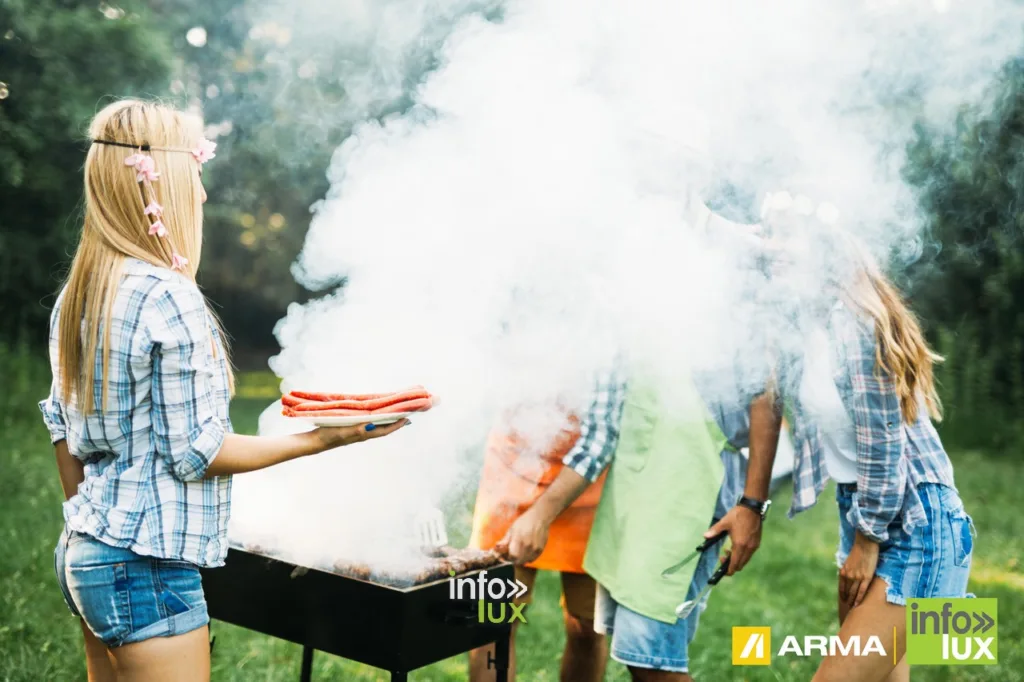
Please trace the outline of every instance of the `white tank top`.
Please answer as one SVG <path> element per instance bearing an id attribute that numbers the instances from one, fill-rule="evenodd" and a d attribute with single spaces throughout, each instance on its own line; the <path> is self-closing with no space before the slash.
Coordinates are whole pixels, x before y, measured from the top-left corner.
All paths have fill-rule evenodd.
<path id="1" fill-rule="evenodd" d="M 856 450 L 856 437 L 853 423 L 843 403 L 834 379 L 834 368 L 831 360 L 832 356 L 828 335 L 824 329 L 816 328 L 808 337 L 805 349 L 804 368 L 800 389 L 800 400 L 808 415 L 819 428 L 822 437 L 826 468 L 830 477 L 838 483 L 852 483 L 857 481 Z"/>

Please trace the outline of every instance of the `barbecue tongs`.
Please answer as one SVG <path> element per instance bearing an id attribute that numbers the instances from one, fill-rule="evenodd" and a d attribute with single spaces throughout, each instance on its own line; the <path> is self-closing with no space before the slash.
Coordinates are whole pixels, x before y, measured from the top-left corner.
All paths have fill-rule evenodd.
<path id="1" fill-rule="evenodd" d="M 662 573 L 662 577 L 667 577 L 677 572 L 694 559 L 708 550 L 720 540 L 728 536 L 728 531 L 723 531 L 717 535 L 704 540 L 697 548 L 678 563 L 666 569 Z"/>
<path id="2" fill-rule="evenodd" d="M 681 619 L 686 619 L 708 594 L 712 588 L 723 578 L 727 575 L 730 563 L 730 557 L 727 556 L 721 563 L 716 571 L 709 579 L 704 588 L 691 600 L 685 601 L 676 608 L 676 616 Z"/>

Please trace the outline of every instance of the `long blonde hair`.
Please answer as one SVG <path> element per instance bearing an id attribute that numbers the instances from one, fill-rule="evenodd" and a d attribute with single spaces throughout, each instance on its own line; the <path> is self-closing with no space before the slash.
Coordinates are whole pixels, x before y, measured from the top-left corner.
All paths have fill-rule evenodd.
<path id="1" fill-rule="evenodd" d="M 852 284 L 845 287 L 846 298 L 874 321 L 877 369 L 888 374 L 894 382 L 904 420 L 911 425 L 918 420 L 919 395 L 923 397 L 929 416 L 937 421 L 941 420 L 941 403 L 935 386 L 933 366 L 944 359 L 930 349 L 916 317 L 906 304 L 901 295 L 862 246 L 851 242 L 848 246 L 858 262 Z"/>
<path id="2" fill-rule="evenodd" d="M 197 160 L 188 150 L 197 148 L 202 135 L 202 121 L 197 117 L 157 103 L 125 99 L 109 105 L 98 113 L 89 128 L 90 139 L 110 141 L 140 147 L 147 144 L 160 176 L 151 186 L 162 209 L 162 221 L 167 231 L 166 239 L 149 235 L 151 220 L 143 211 L 149 200 L 133 169 L 124 160 L 139 150 L 106 144 L 91 144 L 85 163 L 85 210 L 82 234 L 63 290 L 59 327 L 59 364 L 62 398 L 65 404 L 75 404 L 85 415 L 95 411 L 95 369 L 97 353 L 102 349 L 102 408 L 106 408 L 109 383 L 111 316 L 126 257 L 134 258 L 162 267 L 171 267 L 174 251 L 188 260 L 180 272 L 194 283 L 202 249 L 202 189 Z M 227 342 L 215 315 L 215 323 L 227 353 Z"/>

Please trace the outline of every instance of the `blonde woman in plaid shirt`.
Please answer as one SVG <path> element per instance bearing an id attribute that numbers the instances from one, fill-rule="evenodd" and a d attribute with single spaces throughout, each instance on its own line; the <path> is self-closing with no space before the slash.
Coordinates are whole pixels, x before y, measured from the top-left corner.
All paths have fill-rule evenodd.
<path id="1" fill-rule="evenodd" d="M 233 435 L 228 414 L 232 381 L 225 340 L 195 281 L 202 243 L 202 164 L 214 156 L 214 145 L 202 139 L 200 119 L 161 105 L 123 100 L 101 110 L 90 127 L 92 142 L 85 164 L 86 204 L 83 231 L 66 284 L 59 295 L 51 321 L 52 391 L 39 405 L 53 442 L 64 495 L 65 528 L 54 554 L 57 577 L 69 609 L 81 619 L 90 682 L 164 682 L 209 679 L 208 616 L 198 567 L 222 565 L 227 551 L 226 532 L 230 506 L 231 476 L 393 432 L 407 423 L 374 429 L 370 426 L 323 429 L 282 438 Z"/>
<path id="2" fill-rule="evenodd" d="M 904 660 L 906 623 L 905 606 L 909 598 L 966 597 L 975 529 L 954 485 L 953 467 L 931 420 L 940 418 L 940 406 L 934 382 L 933 364 L 941 359 L 929 349 L 916 318 L 863 246 L 849 234 L 833 226 L 818 226 L 804 235 L 806 250 L 789 249 L 798 269 L 809 262 L 826 274 L 826 297 L 832 296 L 817 324 L 801 325 L 808 341 L 802 358 L 791 365 L 783 392 L 794 408 L 795 467 L 792 515 L 812 506 L 830 478 L 836 481 L 840 521 L 838 604 L 841 638 L 878 636 L 883 642 L 891 642 L 895 627 L 898 665 L 892 656 L 826 656 L 813 682 L 909 681 L 909 668 Z"/>

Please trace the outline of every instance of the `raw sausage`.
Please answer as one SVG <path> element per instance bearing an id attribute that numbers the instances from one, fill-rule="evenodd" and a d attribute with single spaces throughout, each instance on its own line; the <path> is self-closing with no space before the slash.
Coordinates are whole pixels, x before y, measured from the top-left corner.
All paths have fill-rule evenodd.
<path id="1" fill-rule="evenodd" d="M 371 400 L 386 397 L 394 393 L 351 394 L 340 394 L 322 393 L 302 391 L 291 391 L 288 395 L 303 401 L 309 401 L 321 403 L 343 401 L 360 401 Z"/>
<path id="2" fill-rule="evenodd" d="M 364 416 L 369 418 L 371 413 L 365 410 L 339 409 L 298 411 L 293 408 L 285 407 L 282 411 L 282 415 L 290 417 L 313 417 L 336 416 Z"/>
<path id="3" fill-rule="evenodd" d="M 344 394 L 322 393 L 306 391 L 291 391 L 288 395 L 306 401 L 325 402 L 348 401 L 368 401 L 406 393 L 416 391 L 420 391 L 425 392 L 425 388 L 421 385 L 416 385 L 402 391 L 383 393 L 351 394 Z"/>
<path id="4" fill-rule="evenodd" d="M 304 412 L 308 410 L 349 409 L 373 411 L 392 405 L 418 399 L 429 399 L 430 395 L 426 390 L 418 389 L 367 400 L 355 400 L 349 399 L 316 403 L 310 402 L 301 404 L 295 407 L 296 411 Z"/>
<path id="5" fill-rule="evenodd" d="M 429 398 L 419 398 L 394 404 L 377 409 L 371 413 L 374 415 L 409 412 L 425 411 L 432 407 L 432 400 Z"/>

